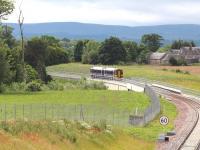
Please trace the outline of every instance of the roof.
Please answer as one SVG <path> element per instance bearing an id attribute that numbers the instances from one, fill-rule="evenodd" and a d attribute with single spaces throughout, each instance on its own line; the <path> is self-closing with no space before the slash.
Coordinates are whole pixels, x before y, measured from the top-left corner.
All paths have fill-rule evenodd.
<path id="1" fill-rule="evenodd" d="M 97 70 L 103 70 L 105 68 L 101 67 L 93 67 L 90 69 Z"/>
<path id="2" fill-rule="evenodd" d="M 90 69 L 95 70 L 101 70 L 112 71 L 119 70 L 116 68 L 111 68 L 99 67 L 93 67 Z"/>
<path id="3" fill-rule="evenodd" d="M 167 53 L 163 53 L 155 52 L 156 53 L 152 53 L 150 56 L 150 60 L 161 60 L 166 54 Z"/>
<path id="4" fill-rule="evenodd" d="M 105 68 L 106 71 L 113 71 L 117 70 L 117 68 Z"/>

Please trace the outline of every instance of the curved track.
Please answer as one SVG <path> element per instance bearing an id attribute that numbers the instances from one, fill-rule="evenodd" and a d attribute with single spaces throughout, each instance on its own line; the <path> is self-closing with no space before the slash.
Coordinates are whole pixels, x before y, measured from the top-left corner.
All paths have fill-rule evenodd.
<path id="1" fill-rule="evenodd" d="M 177 142 L 173 145 L 167 149 L 171 150 L 200 150 L 200 118 L 199 120 L 200 112 L 200 100 L 197 100 L 191 97 L 187 97 L 181 93 L 181 91 L 164 86 L 160 85 L 160 88 L 157 84 L 156 87 L 154 87 L 155 92 L 171 100 L 175 99 L 186 103 L 191 106 L 191 110 L 192 108 L 195 112 L 195 116 L 191 116 L 191 117 L 195 117 L 195 119 L 191 128 L 192 129 L 188 129 L 189 131 L 185 134 L 187 135 L 182 135 L 181 140 L 182 141 Z M 142 82 L 134 80 L 128 80 L 126 79 L 120 82 L 125 83 L 133 84 L 138 86 L 143 87 L 145 86 L 146 82 Z M 58 73 L 54 74 L 50 74 L 50 75 L 58 77 L 67 78 L 66 74 Z M 71 75 L 70 74 L 70 79 L 78 79 L 81 77 L 74 76 L 75 74 Z"/>
<path id="2" fill-rule="evenodd" d="M 200 118 L 199 120 L 200 112 L 200 102 L 194 99 L 187 97 L 186 97 L 180 93 L 177 93 L 177 90 L 173 91 L 166 88 L 165 90 L 163 87 L 159 88 L 160 87 L 154 87 L 154 90 L 159 94 L 166 97 L 167 98 L 171 100 L 178 100 L 186 103 L 191 106 L 191 108 L 195 111 L 195 115 L 197 116 L 193 116 L 193 123 L 192 127 L 185 132 L 187 134 L 185 135 L 181 135 L 185 138 L 180 138 L 178 142 L 177 140 L 174 145 L 171 145 L 170 150 L 172 149 L 179 150 L 199 150 L 200 142 Z M 180 141 L 181 140 L 183 141 Z"/>

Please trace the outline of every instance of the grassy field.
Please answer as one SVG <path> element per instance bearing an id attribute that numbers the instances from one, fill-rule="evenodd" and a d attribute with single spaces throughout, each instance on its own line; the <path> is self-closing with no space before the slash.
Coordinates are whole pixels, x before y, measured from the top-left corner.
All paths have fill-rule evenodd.
<path id="1" fill-rule="evenodd" d="M 146 108 L 149 104 L 149 98 L 145 95 L 141 93 L 122 92 L 118 91 L 98 90 L 68 90 L 66 91 L 56 91 L 40 92 L 36 93 L 14 94 L 6 94 L 0 95 L 0 104 L 90 104 L 103 105 L 107 106 L 111 108 L 122 109 L 130 110 L 136 108 L 142 108 L 142 109 Z"/>
<path id="2" fill-rule="evenodd" d="M 72 129 L 67 125 L 67 130 L 73 131 L 73 135 L 75 135 L 77 141 L 74 143 L 67 139 L 63 139 L 64 134 L 60 134 L 66 130 L 61 130 L 62 132 L 55 131 L 57 134 L 52 134 L 43 129 L 40 131 L 38 127 L 21 125 L 19 127 L 15 125 L 11 124 L 12 127 L 8 126 L 3 128 L 0 133 L 0 137 L 1 149 L 30 149 L 64 149 L 77 150 L 86 150 L 90 149 L 95 150 L 110 150 L 108 149 L 119 150 L 123 149 L 126 150 L 153 150 L 155 147 L 155 141 L 158 135 L 163 132 L 173 129 L 173 121 L 177 114 L 175 106 L 169 102 L 162 100 L 162 106 L 163 110 L 161 115 L 167 115 L 170 119 L 170 124 L 164 128 L 159 124 L 159 117 L 157 118 L 148 125 L 144 127 L 137 127 L 117 128 L 113 127 L 112 134 L 103 132 L 94 133 L 88 132 L 84 132 L 78 128 L 79 129 Z M 67 90 L 69 91 L 52 92 L 42 92 L 31 94 L 8 94 L 0 95 L 0 104 L 5 104 L 9 105 L 18 104 L 39 104 L 43 103 L 58 104 L 93 104 L 102 105 L 102 103 L 110 108 L 122 109 L 143 108 L 147 107 L 149 103 L 148 97 L 142 94 L 136 93 L 113 91 L 99 90 L 101 91 L 93 90 Z M 15 133 L 20 129 L 21 132 L 17 134 Z"/>
<path id="3" fill-rule="evenodd" d="M 29 149 L 62 149 L 66 149 L 66 145 L 69 150 L 85 150 L 89 149 L 98 150 L 122 150 L 120 149 L 129 150 L 129 149 L 136 150 L 144 150 L 142 149 L 155 150 L 155 141 L 159 134 L 173 129 L 173 122 L 177 114 L 175 106 L 168 101 L 162 100 L 162 111 L 161 115 L 169 116 L 170 122 L 166 127 L 161 126 L 159 122 L 159 116 L 153 121 L 145 127 L 139 127 L 117 128 L 114 127 L 111 134 L 110 133 L 102 132 L 92 133 L 88 131 L 79 130 L 83 128 L 77 128 L 67 125 L 65 129 L 61 129 L 62 133 L 55 130 L 55 134 L 50 128 L 50 131 L 45 128 L 49 128 L 52 125 L 46 125 L 42 123 L 40 126 L 27 123 L 21 125 L 17 125 L 11 124 L 11 126 L 3 127 L 0 133 L 0 137 L 1 149 L 18 149 L 22 150 Z M 105 91 L 100 91 L 100 94 L 96 91 L 82 91 L 85 96 L 77 94 L 74 96 L 70 96 L 70 98 L 73 97 L 73 101 L 71 100 L 68 101 L 70 91 L 63 94 L 63 92 L 42 93 L 38 93 L 34 95 L 28 96 L 27 94 L 13 95 L 1 95 L 1 103 L 15 104 L 18 103 L 41 103 L 39 102 L 59 103 L 63 104 L 68 103 L 83 103 L 79 100 L 80 96 L 87 98 L 90 92 L 94 92 L 98 93 L 96 98 L 89 99 L 85 99 L 87 103 L 98 103 L 101 99 Z M 140 106 L 137 101 L 140 101 L 144 106 L 148 104 L 148 99 L 140 94 L 136 94 L 125 92 L 114 93 L 108 90 L 106 94 L 112 94 L 112 97 L 107 100 L 113 101 L 112 107 L 119 107 L 118 104 L 119 101 L 115 101 L 113 98 L 118 98 L 122 96 L 127 98 L 127 100 L 132 97 L 132 100 L 128 102 L 133 107 Z M 53 101 L 54 97 L 59 98 L 62 94 L 62 101 Z M 70 133 L 70 138 L 69 136 L 66 140 L 63 132 Z M 71 136 L 76 138 L 76 143 L 70 141 Z M 124 104 L 123 108 L 129 108 L 130 106 Z M 60 126 L 56 126 L 52 129 L 58 128 Z M 79 97 L 77 100 L 77 95 L 79 95 Z"/>
<path id="4" fill-rule="evenodd" d="M 159 134 L 164 133 L 168 131 L 172 131 L 174 128 L 174 121 L 178 113 L 175 106 L 169 102 L 165 100 L 161 100 L 162 110 L 161 114 L 153 121 L 144 127 L 136 127 L 127 129 L 127 131 L 136 137 L 140 139 L 142 139 L 148 141 L 155 141 L 157 138 Z M 168 125 L 164 127 L 160 125 L 159 118 L 162 116 L 167 116 L 169 119 L 169 123 Z"/>
<path id="5" fill-rule="evenodd" d="M 115 66 L 113 67 L 123 68 L 125 77 L 134 77 L 145 78 L 147 79 L 160 81 L 180 86 L 186 88 L 195 90 L 200 91 L 200 67 L 198 66 L 184 67 L 173 67 L 159 66 L 139 65 L 132 65 L 128 66 Z M 50 72 L 69 72 L 84 73 L 88 74 L 89 70 L 92 65 L 85 65 L 76 63 L 72 63 L 70 64 L 63 64 L 55 66 L 48 67 L 47 70 Z M 176 70 L 177 69 L 184 71 L 188 71 L 190 73 L 177 73 Z"/>
<path id="6" fill-rule="evenodd" d="M 8 133 L 6 133 L 2 131 L 0 133 L 0 143 L 1 145 L 0 150 L 55 150 L 123 150 L 154 150 L 155 145 L 154 142 L 150 142 L 142 140 L 136 139 L 122 131 L 118 130 L 115 130 L 110 134 L 103 132 L 96 133 L 86 132 L 81 131 L 81 132 L 76 131 L 77 142 L 76 143 L 72 143 L 66 139 L 62 140 L 63 138 L 57 135 L 43 132 L 37 133 L 33 133 L 25 132 L 14 136 Z"/>

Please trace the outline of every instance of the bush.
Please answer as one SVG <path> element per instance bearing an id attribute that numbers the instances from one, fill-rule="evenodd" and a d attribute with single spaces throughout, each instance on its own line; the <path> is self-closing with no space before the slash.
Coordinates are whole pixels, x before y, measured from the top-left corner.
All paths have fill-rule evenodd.
<path id="1" fill-rule="evenodd" d="M 190 72 L 189 71 L 185 71 L 184 74 L 190 75 Z"/>
<path id="2" fill-rule="evenodd" d="M 0 93 L 1 93 L 5 92 L 5 84 L 0 84 Z"/>
<path id="3" fill-rule="evenodd" d="M 178 73 L 182 73 L 184 72 L 179 69 L 176 69 L 175 72 Z"/>
<path id="4" fill-rule="evenodd" d="M 55 90 L 60 91 L 64 90 L 64 85 L 60 82 L 56 80 L 52 81 L 47 84 L 47 87 L 51 90 Z"/>
<path id="5" fill-rule="evenodd" d="M 177 66 L 178 65 L 178 61 L 173 57 L 172 56 L 169 60 L 169 63 L 173 66 Z"/>
<path id="6" fill-rule="evenodd" d="M 162 71 L 168 71 L 168 69 L 164 68 L 163 67 Z"/>
<path id="7" fill-rule="evenodd" d="M 179 66 L 187 66 L 187 62 L 182 58 L 183 59 L 179 59 L 177 62 Z"/>
<path id="8" fill-rule="evenodd" d="M 33 81 L 27 84 L 27 86 L 26 91 L 33 92 L 41 91 L 42 89 L 41 83 L 40 83 L 37 81 Z"/>
<path id="9" fill-rule="evenodd" d="M 87 89 L 102 90 L 106 90 L 107 88 L 104 84 L 103 82 L 94 82 L 90 81 L 92 82 L 88 82 L 85 80 L 83 78 L 80 82 L 80 87 L 84 88 L 82 89 Z"/>
<path id="10" fill-rule="evenodd" d="M 27 83 L 32 82 L 34 80 L 38 79 L 39 78 L 38 75 L 37 71 L 31 66 L 27 64 L 26 66 L 25 64 L 25 78 Z"/>
<path id="11" fill-rule="evenodd" d="M 13 82 L 15 83 L 12 83 L 6 87 L 6 92 L 9 93 L 15 93 L 24 92 L 26 88 L 26 83 L 22 82 L 22 83 Z"/>

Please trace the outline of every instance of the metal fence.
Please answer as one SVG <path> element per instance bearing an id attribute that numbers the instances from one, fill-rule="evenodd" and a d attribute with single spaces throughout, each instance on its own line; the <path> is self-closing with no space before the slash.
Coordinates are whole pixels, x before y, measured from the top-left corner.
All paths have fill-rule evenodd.
<path id="1" fill-rule="evenodd" d="M 99 122 L 104 121 L 108 124 L 116 126 L 129 126 L 129 117 L 131 114 L 135 114 L 137 111 L 137 114 L 142 114 L 141 110 L 135 109 L 131 111 L 127 110 L 110 108 L 102 104 L 103 105 L 89 105 L 91 104 L 85 105 L 76 105 L 54 104 L 4 104 L 0 104 L 0 120 L 6 122 L 19 120 L 26 121 L 42 121 L 47 120 L 54 121 L 63 120 L 65 119 L 70 121 L 74 121 Z"/>
<path id="2" fill-rule="evenodd" d="M 63 120 L 65 119 L 71 121 L 77 120 L 78 121 L 95 122 L 99 122 L 104 121 L 108 124 L 116 126 L 120 126 L 125 127 L 132 125 L 143 125 L 147 123 L 153 119 L 160 111 L 160 103 L 158 98 L 154 92 L 150 87 L 146 86 L 145 92 L 151 99 L 151 103 L 149 107 L 145 110 L 140 109 L 136 108 L 131 110 L 126 110 L 109 107 L 105 104 L 100 104 L 96 105 L 92 104 L 82 105 L 83 104 L 76 105 L 70 104 L 72 105 L 66 104 L 0 104 L 0 121 L 14 121 L 18 120 L 27 121 L 32 121 L 53 120 L 51 121 Z"/>
<path id="3" fill-rule="evenodd" d="M 158 97 L 154 91 L 150 86 L 146 85 L 145 88 L 145 93 L 150 97 L 151 101 L 151 103 L 149 107 L 147 108 L 142 116 L 140 115 L 130 115 L 129 122 L 130 124 L 134 125 L 138 125 L 142 126 L 150 122 L 151 121 L 160 113 L 161 109 L 160 101 Z"/>

